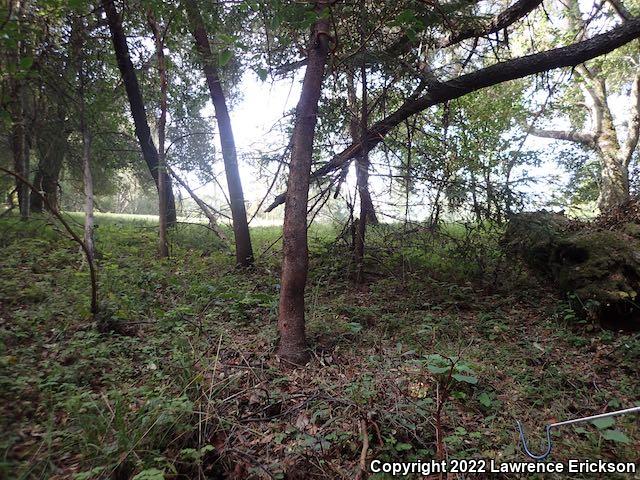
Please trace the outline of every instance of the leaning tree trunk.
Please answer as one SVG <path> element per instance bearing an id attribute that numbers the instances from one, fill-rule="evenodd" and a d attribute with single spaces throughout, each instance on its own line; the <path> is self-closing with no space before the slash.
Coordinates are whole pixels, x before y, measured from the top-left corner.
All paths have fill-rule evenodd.
<path id="1" fill-rule="evenodd" d="M 185 4 L 196 46 L 200 54 L 204 72 L 212 101 L 215 110 L 228 189 L 236 247 L 236 265 L 247 267 L 252 265 L 254 260 L 244 200 L 243 190 L 238 166 L 236 149 L 233 131 L 224 93 L 214 61 L 205 25 L 196 0 L 186 0 Z"/>
<path id="2" fill-rule="evenodd" d="M 130 105 L 136 133 L 145 161 L 153 177 L 157 188 L 159 184 L 159 162 L 158 152 L 153 142 L 146 115 L 146 111 L 134 67 L 129 55 L 129 51 L 120 16 L 117 12 L 113 0 L 102 0 L 102 5 L 106 14 L 116 57 Z M 175 225 L 177 220 L 175 202 L 170 181 L 167 177 L 166 193 L 167 201 L 167 223 L 169 227 Z"/>
<path id="3" fill-rule="evenodd" d="M 325 65 L 327 60 L 329 49 L 329 22 L 322 17 L 326 6 L 322 5 L 320 12 L 320 20 L 316 21 L 312 30 L 308 54 L 308 60 L 300 97 L 296 111 L 296 117 L 292 139 L 292 147 L 286 198 L 283 231 L 283 257 L 278 325 L 280 336 L 278 354 L 283 360 L 299 365 L 306 363 L 310 357 L 307 345 L 305 330 L 304 296 L 308 270 L 307 208 L 314 136 Z"/>
<path id="4" fill-rule="evenodd" d="M 638 303 L 640 290 L 640 202 L 628 202 L 623 206 L 589 223 L 578 222 L 561 215 L 544 211 L 518 214 L 510 218 L 503 240 L 503 245 L 507 250 L 520 256 L 534 270 L 552 279 L 560 291 L 569 294 L 576 309 L 590 317 L 601 321 L 604 326 L 619 328 L 640 328 L 640 310 Z"/>

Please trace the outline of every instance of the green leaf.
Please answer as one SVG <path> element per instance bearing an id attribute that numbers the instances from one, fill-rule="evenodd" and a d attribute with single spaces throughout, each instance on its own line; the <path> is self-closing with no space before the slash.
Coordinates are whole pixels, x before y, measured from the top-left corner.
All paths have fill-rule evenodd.
<path id="1" fill-rule="evenodd" d="M 257 74 L 261 81 L 265 81 L 266 80 L 268 75 L 268 71 L 266 69 L 259 67 L 255 70 Z"/>
<path id="2" fill-rule="evenodd" d="M 164 471 L 153 468 L 151 469 L 147 469 L 142 471 L 134 476 L 132 480 L 165 480 Z"/>
<path id="3" fill-rule="evenodd" d="M 220 41 L 225 44 L 230 45 L 231 45 L 235 42 L 236 38 L 234 36 L 223 33 L 219 33 L 217 37 L 219 41 Z"/>
<path id="4" fill-rule="evenodd" d="M 455 374 L 451 376 L 456 380 L 460 382 L 463 382 L 471 384 L 477 384 L 478 381 L 476 376 L 465 375 Z"/>
<path id="5" fill-rule="evenodd" d="M 451 369 L 448 367 L 441 367 L 434 365 L 431 364 L 427 366 L 427 368 L 431 373 L 436 374 L 441 374 L 449 371 Z"/>
<path id="6" fill-rule="evenodd" d="M 488 408 L 492 406 L 492 401 L 488 394 L 485 391 L 478 396 L 478 401 L 484 406 Z"/>
<path id="7" fill-rule="evenodd" d="M 228 64 L 228 63 L 231 59 L 233 55 L 232 51 L 228 50 L 223 50 L 223 51 L 219 53 L 219 55 L 218 62 L 221 67 L 223 67 Z"/>
<path id="8" fill-rule="evenodd" d="M 363 328 L 361 324 L 357 322 L 350 322 L 346 324 L 348 330 L 353 333 L 359 333 L 362 329 Z"/>
<path id="9" fill-rule="evenodd" d="M 86 5 L 86 1 L 84 0 L 69 0 L 68 3 L 69 7 L 74 10 L 78 10 L 82 7 Z"/>
<path id="10" fill-rule="evenodd" d="M 27 70 L 32 66 L 33 62 L 33 57 L 25 57 L 20 60 L 19 64 L 21 69 L 23 70 Z"/>
<path id="11" fill-rule="evenodd" d="M 404 10 L 404 11 L 400 13 L 396 19 L 396 23 L 399 24 L 411 24 L 415 22 L 416 21 L 416 17 L 414 12 L 410 10 Z"/>
<path id="12" fill-rule="evenodd" d="M 395 445 L 395 449 L 400 452 L 401 451 L 405 451 L 410 450 L 413 448 L 411 444 L 403 443 L 398 443 Z"/>
<path id="13" fill-rule="evenodd" d="M 599 430 L 603 430 L 613 426 L 615 424 L 615 420 L 611 417 L 604 417 L 604 418 L 593 420 L 592 422 Z"/>
<path id="14" fill-rule="evenodd" d="M 628 436 L 622 432 L 618 430 L 605 430 L 602 434 L 603 438 L 610 441 L 627 444 L 632 443 Z"/>

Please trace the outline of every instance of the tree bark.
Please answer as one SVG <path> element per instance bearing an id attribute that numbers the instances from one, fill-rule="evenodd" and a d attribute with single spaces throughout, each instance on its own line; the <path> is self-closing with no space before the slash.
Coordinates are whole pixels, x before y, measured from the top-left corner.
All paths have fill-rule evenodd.
<path id="1" fill-rule="evenodd" d="M 237 155 L 233 131 L 224 93 L 212 53 L 205 25 L 196 0 L 185 0 L 185 5 L 197 49 L 200 55 L 205 76 L 215 110 L 227 182 L 236 248 L 236 262 L 238 266 L 248 267 L 252 265 L 254 260 L 247 218 L 242 185 L 238 166 Z"/>
<path id="2" fill-rule="evenodd" d="M 91 137 L 83 119 L 81 121 L 83 124 L 81 128 L 82 132 L 83 160 L 83 177 L 85 200 L 84 241 L 89 256 L 91 256 L 92 261 L 95 257 L 94 226 L 94 195 L 93 182 L 91 168 Z"/>
<path id="3" fill-rule="evenodd" d="M 45 116 L 40 123 L 35 141 L 40 159 L 34 182 L 34 186 L 43 192 L 48 201 L 45 205 L 40 196 L 36 195 L 31 195 L 31 209 L 35 212 L 42 212 L 47 204 L 58 210 L 60 206 L 59 197 L 59 178 L 65 156 L 68 150 L 68 128 L 66 119 L 67 111 L 63 106 L 58 105 L 54 114 Z"/>
<path id="4" fill-rule="evenodd" d="M 612 150 L 605 150 L 599 149 L 601 166 L 601 179 L 600 190 L 597 202 L 600 212 L 605 212 L 617 206 L 622 205 L 630 200 L 628 169 L 619 159 L 618 151 Z"/>
<path id="5" fill-rule="evenodd" d="M 84 207 L 85 216 L 84 221 L 84 243 L 88 262 L 92 263 L 95 259 L 94 222 L 94 187 L 91 166 L 91 144 L 92 140 L 86 116 L 86 108 L 85 87 L 86 79 L 84 67 L 83 54 L 85 27 L 81 18 L 75 17 L 73 21 L 71 36 L 73 61 L 76 69 L 77 93 L 79 100 L 78 112 L 79 120 L 79 129 L 81 134 L 82 144 L 83 183 L 85 196 Z"/>
<path id="6" fill-rule="evenodd" d="M 19 81 L 15 81 L 12 94 L 13 98 L 11 107 L 12 124 L 11 143 L 14 165 L 14 170 L 20 177 L 29 179 L 29 148 L 27 136 L 26 121 L 24 110 L 24 106 L 23 87 Z M 30 212 L 30 188 L 22 182 L 17 180 L 16 186 L 20 216 L 22 220 L 28 220 Z"/>
<path id="7" fill-rule="evenodd" d="M 307 207 L 315 128 L 325 66 L 329 50 L 329 22 L 324 17 L 328 8 L 326 4 L 316 3 L 316 12 L 320 15 L 312 29 L 308 52 L 308 62 L 303 82 L 301 94 L 296 110 L 296 116 L 292 138 L 292 147 L 288 181 L 287 185 L 288 193 L 285 205 L 283 233 L 283 257 L 278 325 L 280 336 L 278 355 L 285 361 L 298 365 L 306 363 L 310 357 L 305 332 L 305 305 L 304 296 L 308 270 L 307 215 Z"/>
<path id="8" fill-rule="evenodd" d="M 637 18 L 607 32 L 568 46 L 557 48 L 499 63 L 453 79 L 432 84 L 425 95 L 415 98 L 410 98 L 394 112 L 371 126 L 366 137 L 369 150 L 377 146 L 390 131 L 406 119 L 433 106 L 497 84 L 554 69 L 578 65 L 598 56 L 608 53 L 640 37 L 640 19 Z M 312 179 L 318 179 L 342 167 L 362 152 L 360 143 L 349 146 L 313 173 Z M 274 202 L 265 210 L 268 212 L 285 202 L 286 192 L 277 196 Z"/>
<path id="9" fill-rule="evenodd" d="M 158 188 L 159 183 L 159 159 L 158 152 L 153 142 L 139 85 L 133 64 L 130 58 L 129 51 L 120 16 L 117 12 L 113 0 L 102 0 L 102 6 L 106 14 L 116 57 L 130 105 L 136 133 L 145 161 Z M 176 213 L 175 202 L 170 181 L 167 181 L 166 197 L 167 203 L 167 226 L 173 226 L 176 222 Z"/>
<path id="10" fill-rule="evenodd" d="M 157 65 L 160 81 L 160 113 L 157 124 L 159 173 L 158 171 L 159 215 L 159 245 L 158 250 L 160 259 L 169 257 L 169 249 L 167 233 L 167 193 L 168 175 L 166 167 L 165 142 L 167 111 L 168 106 L 167 101 L 168 83 L 165 54 L 164 53 L 164 42 L 160 27 L 154 17 L 153 13 L 150 9 L 147 14 L 148 23 L 153 33 L 157 60 Z"/>

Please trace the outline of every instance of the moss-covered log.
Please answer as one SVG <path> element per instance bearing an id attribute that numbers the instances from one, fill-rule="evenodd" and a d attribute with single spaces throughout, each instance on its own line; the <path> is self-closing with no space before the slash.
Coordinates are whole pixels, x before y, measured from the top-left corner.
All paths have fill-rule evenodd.
<path id="1" fill-rule="evenodd" d="M 603 325 L 611 328 L 640 329 L 640 225 L 636 218 L 628 218 L 613 225 L 606 225 L 600 221 L 586 223 L 573 220 L 563 215 L 543 211 L 516 215 L 510 218 L 502 243 L 507 250 L 518 255 L 533 269 L 551 278 L 562 292 L 569 293 L 576 307 L 589 317 L 600 320 Z"/>

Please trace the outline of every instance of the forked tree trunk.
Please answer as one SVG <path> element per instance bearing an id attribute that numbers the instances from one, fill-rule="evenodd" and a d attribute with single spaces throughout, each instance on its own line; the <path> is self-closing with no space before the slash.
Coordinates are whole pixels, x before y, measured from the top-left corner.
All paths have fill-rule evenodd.
<path id="1" fill-rule="evenodd" d="M 205 25 L 196 0 L 185 0 L 185 5 L 197 49 L 200 54 L 203 68 L 213 105 L 215 110 L 228 189 L 236 249 L 236 265 L 247 267 L 253 264 L 253 254 L 240 175 L 238 167 L 236 147 L 230 118 L 225 97 L 212 53 Z"/>
<path id="2" fill-rule="evenodd" d="M 158 188 L 159 185 L 159 156 L 152 139 L 145 108 L 135 70 L 130 58 L 126 37 L 123 30 L 121 16 L 117 13 L 113 0 L 102 0 L 102 5 L 106 14 L 116 57 L 130 105 L 136 133 L 144 158 Z M 167 226 L 173 226 L 176 222 L 176 214 L 175 201 L 170 182 L 167 178 L 166 198 L 167 202 Z"/>
<path id="3" fill-rule="evenodd" d="M 305 305 L 304 296 L 308 270 L 307 215 L 307 207 L 315 128 L 325 66 L 329 50 L 329 22 L 324 17 L 326 6 L 320 3 L 317 8 L 320 17 L 313 26 L 308 51 L 308 61 L 298 104 L 292 140 L 292 147 L 286 198 L 283 231 L 283 257 L 278 325 L 280 336 L 278 354 L 282 360 L 298 365 L 303 365 L 310 357 L 307 345 L 305 330 Z"/>

